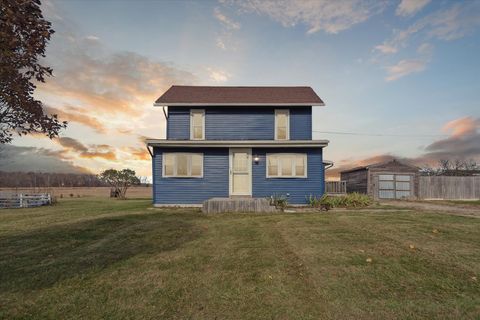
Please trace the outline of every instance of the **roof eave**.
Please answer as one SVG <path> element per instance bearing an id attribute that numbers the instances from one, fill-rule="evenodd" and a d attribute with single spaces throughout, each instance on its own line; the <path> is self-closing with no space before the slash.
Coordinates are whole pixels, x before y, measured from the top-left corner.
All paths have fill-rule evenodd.
<path id="1" fill-rule="evenodd" d="M 156 102 L 153 105 L 156 107 L 183 106 L 325 106 L 325 103 L 288 103 L 162 103 Z"/>
<path id="2" fill-rule="evenodd" d="M 182 147 L 264 147 L 268 148 L 272 147 L 317 147 L 322 148 L 328 146 L 329 142 L 328 140 L 290 140 L 286 141 L 266 140 L 177 140 L 155 139 L 147 139 L 145 141 L 148 146 Z"/>

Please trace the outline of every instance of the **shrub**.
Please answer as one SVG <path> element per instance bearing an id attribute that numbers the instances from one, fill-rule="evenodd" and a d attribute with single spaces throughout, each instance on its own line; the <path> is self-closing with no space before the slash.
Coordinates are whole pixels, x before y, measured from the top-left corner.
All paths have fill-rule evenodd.
<path id="1" fill-rule="evenodd" d="M 307 199 L 308 202 L 311 207 L 319 208 L 327 210 L 334 207 L 353 208 L 365 207 L 370 205 L 374 202 L 368 195 L 356 193 L 351 193 L 346 195 L 340 196 L 331 196 L 323 195 L 322 197 L 318 197 L 310 195 Z"/>
<path id="2" fill-rule="evenodd" d="M 288 205 L 288 199 L 285 197 L 281 195 L 274 194 L 269 198 L 270 204 L 271 205 L 275 206 L 278 209 L 284 210 Z"/>
<path id="3" fill-rule="evenodd" d="M 334 207 L 333 200 L 331 197 L 326 197 L 328 196 L 324 195 L 321 197 L 314 196 L 310 195 L 307 199 L 309 206 L 316 208 L 320 208 L 321 210 L 325 210 L 327 211 Z"/>

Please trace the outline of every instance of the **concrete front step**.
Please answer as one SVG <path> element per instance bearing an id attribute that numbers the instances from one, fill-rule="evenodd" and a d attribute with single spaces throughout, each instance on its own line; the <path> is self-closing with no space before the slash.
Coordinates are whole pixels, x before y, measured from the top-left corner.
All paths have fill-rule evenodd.
<path id="1" fill-rule="evenodd" d="M 236 197 L 234 198 L 212 198 L 203 202 L 202 212 L 207 213 L 239 212 L 265 213 L 277 211 L 275 207 L 270 205 L 269 199 L 263 198 L 248 198 L 246 197 L 242 198 Z"/>

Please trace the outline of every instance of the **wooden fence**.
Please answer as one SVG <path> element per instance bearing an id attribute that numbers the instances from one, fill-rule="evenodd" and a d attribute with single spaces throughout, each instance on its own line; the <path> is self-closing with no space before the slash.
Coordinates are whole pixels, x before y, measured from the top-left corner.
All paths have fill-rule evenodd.
<path id="1" fill-rule="evenodd" d="M 346 192 L 346 181 L 325 181 L 325 193 L 330 194 L 345 194 Z"/>
<path id="2" fill-rule="evenodd" d="M 35 207 L 44 205 L 51 204 L 51 195 L 48 193 L 40 193 L 36 194 L 28 193 L 0 193 L 0 208 L 22 208 Z"/>
<path id="3" fill-rule="evenodd" d="M 419 176 L 419 186 L 418 190 L 420 199 L 434 199 L 467 200 L 480 199 L 480 176 Z"/>

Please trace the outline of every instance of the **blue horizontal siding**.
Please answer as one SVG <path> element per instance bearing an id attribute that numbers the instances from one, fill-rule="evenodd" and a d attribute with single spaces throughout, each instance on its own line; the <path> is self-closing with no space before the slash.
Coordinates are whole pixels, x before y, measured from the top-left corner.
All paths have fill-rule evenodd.
<path id="1" fill-rule="evenodd" d="M 180 107 L 168 107 L 167 134 L 167 139 L 173 139 L 186 140 L 190 139 L 190 108 Z"/>
<path id="2" fill-rule="evenodd" d="M 215 197 L 229 197 L 229 148 L 154 148 L 153 168 L 154 194 L 154 204 L 199 204 L 208 199 Z M 274 194 L 283 195 L 289 194 L 289 202 L 293 204 L 306 204 L 306 199 L 310 194 L 320 196 L 324 193 L 324 169 L 322 161 L 322 148 L 281 148 L 277 149 L 265 148 L 252 148 L 252 156 L 256 155 L 261 159 L 257 164 L 252 162 L 252 197 L 268 197 Z M 162 178 L 162 152 L 202 152 L 204 156 L 204 178 Z M 307 153 L 307 178 L 266 178 L 266 154 L 275 152 L 282 152 Z"/>
<path id="3" fill-rule="evenodd" d="M 307 203 L 306 197 L 310 195 L 319 196 L 323 195 L 324 191 L 324 168 L 322 158 L 322 148 L 297 148 L 293 149 L 281 148 L 276 149 L 268 148 L 254 148 L 251 154 L 259 157 L 259 163 L 253 163 L 252 171 L 253 185 L 253 197 L 269 197 L 275 194 L 285 196 L 289 195 L 288 198 L 289 203 L 296 204 L 303 204 Z M 289 152 L 296 153 L 307 153 L 307 178 L 266 178 L 266 153 L 287 153 Z"/>
<path id="4" fill-rule="evenodd" d="M 154 204 L 199 204 L 208 199 L 215 197 L 229 197 L 229 148 L 196 148 L 192 149 L 184 148 L 154 148 L 153 169 L 154 193 Z M 162 156 L 163 152 L 195 152 L 204 153 L 204 174 L 203 178 L 162 178 Z"/>
<path id="5" fill-rule="evenodd" d="M 290 140 L 312 140 L 312 114 L 311 107 L 304 107 L 280 108 L 255 106 L 249 107 L 243 107 L 222 106 L 218 107 L 203 107 L 205 110 L 205 134 L 207 140 L 274 140 L 274 109 L 290 109 Z M 167 129 L 167 139 L 177 139 L 182 140 L 189 139 L 190 135 L 190 107 L 169 107 L 169 115 Z"/>

